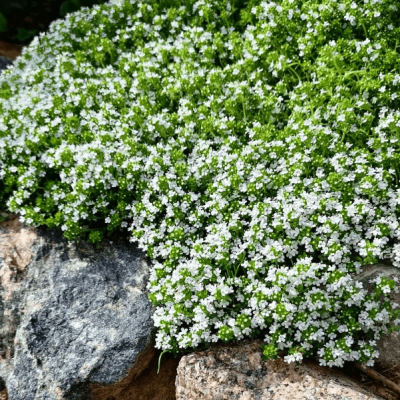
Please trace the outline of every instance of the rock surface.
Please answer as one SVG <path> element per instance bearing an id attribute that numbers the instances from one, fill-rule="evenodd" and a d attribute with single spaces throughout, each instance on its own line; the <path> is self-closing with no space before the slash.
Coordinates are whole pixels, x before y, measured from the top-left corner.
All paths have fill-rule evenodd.
<path id="1" fill-rule="evenodd" d="M 0 57 L 2 57 L 6 58 L 10 60 L 14 60 L 19 56 L 21 55 L 22 50 L 24 46 L 23 45 L 15 44 L 10 43 L 3 40 L 0 40 Z M 0 400 L 2 400 L 1 397 Z"/>
<path id="2" fill-rule="evenodd" d="M 176 387 L 176 400 L 220 400 L 224 399 L 251 400 L 284 399 L 303 400 L 340 400 L 370 400 L 383 398 L 370 394 L 368 390 L 336 368 L 322 367 L 315 361 L 305 360 L 301 365 L 297 366 L 293 363 L 289 365 L 281 359 L 262 362 L 261 340 L 247 340 L 238 344 L 227 345 L 212 347 L 203 352 L 198 352 L 182 357 L 177 370 Z"/>
<path id="3" fill-rule="evenodd" d="M 380 354 L 379 355 L 375 362 L 382 368 L 396 368 L 400 371 L 400 332 L 394 332 L 389 335 L 383 336 L 377 343 L 377 348 Z M 398 303 L 400 306 L 400 269 L 388 265 L 380 264 L 374 264 L 372 265 L 364 266 L 361 274 L 356 276 L 357 280 L 363 283 L 364 287 L 369 291 L 373 291 L 373 287 L 369 282 L 370 280 L 375 279 L 378 275 L 382 274 L 390 279 L 397 277 L 398 281 L 397 283 L 398 293 L 390 293 L 390 298 L 392 303 Z"/>
<path id="4" fill-rule="evenodd" d="M 83 241 L 79 244 L 68 242 L 59 231 L 40 228 L 26 227 L 19 222 L 18 216 L 12 215 L 0 224 L 0 377 L 8 391 L 9 400 L 102 399 L 114 399 L 125 388 L 127 383 L 146 368 L 154 355 L 154 349 L 149 345 L 153 327 L 151 318 L 152 308 L 147 296 L 146 286 L 149 275 L 149 264 L 143 254 L 131 243 L 112 244 L 104 242 L 100 250 Z"/>
<path id="5" fill-rule="evenodd" d="M 1 74 L 3 70 L 7 69 L 8 66 L 13 64 L 13 61 L 11 59 L 4 57 L 0 56 L 0 74 Z"/>

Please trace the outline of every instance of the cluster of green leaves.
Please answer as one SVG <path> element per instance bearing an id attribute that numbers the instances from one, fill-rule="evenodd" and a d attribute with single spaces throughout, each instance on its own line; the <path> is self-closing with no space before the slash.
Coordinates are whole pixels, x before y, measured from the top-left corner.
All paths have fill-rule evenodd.
<path id="1" fill-rule="evenodd" d="M 0 11 L 0 33 L 3 32 L 7 32 L 8 30 L 8 23 L 6 18 Z"/>
<path id="2" fill-rule="evenodd" d="M 71 14 L 65 20 L 53 23 L 48 34 L 36 38 L 14 65 L 0 77 L 0 201 L 12 212 L 19 212 L 27 225 L 60 227 L 69 241 L 88 237 L 92 243 L 100 243 L 106 233 L 125 228 L 153 260 L 149 297 L 155 307 L 156 344 L 159 348 L 175 352 L 222 340 L 227 342 L 248 337 L 265 337 L 264 357 L 273 358 L 282 350 L 288 363 L 306 357 L 318 357 L 321 365 L 342 366 L 345 360 L 374 364 L 376 340 L 398 328 L 398 313 L 388 295 L 397 290 L 395 282 L 379 275 L 370 294 L 355 277 L 365 265 L 388 259 L 395 267 L 400 267 L 399 194 L 399 150 L 400 116 L 397 89 L 400 82 L 398 43 L 400 31 L 399 6 L 388 0 L 358 1 L 346 0 L 302 1 L 163 0 L 159 1 L 115 0 L 108 4 Z"/>
<path id="3" fill-rule="evenodd" d="M 83 7 L 91 7 L 96 4 L 103 4 L 107 1 L 105 0 L 66 0 L 61 3 L 60 10 L 60 17 L 64 17 L 69 13 L 75 12 L 79 10 Z"/>

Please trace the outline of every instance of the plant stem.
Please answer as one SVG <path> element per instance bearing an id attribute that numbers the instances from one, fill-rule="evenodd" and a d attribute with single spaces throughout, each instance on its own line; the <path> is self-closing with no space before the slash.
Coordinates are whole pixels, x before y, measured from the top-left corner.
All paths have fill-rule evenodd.
<path id="1" fill-rule="evenodd" d="M 368 38 L 368 34 L 367 30 L 363 21 L 361 23 L 365 34 L 366 38 Z"/>
<path id="2" fill-rule="evenodd" d="M 299 81 L 301 80 L 299 76 L 294 69 L 289 66 L 290 70 L 293 71 L 294 75 L 295 74 Z"/>
<path id="3" fill-rule="evenodd" d="M 158 365 L 157 375 L 158 374 L 160 370 L 160 366 L 161 358 L 164 353 L 169 352 L 169 350 L 165 350 L 160 354 L 159 358 Z"/>

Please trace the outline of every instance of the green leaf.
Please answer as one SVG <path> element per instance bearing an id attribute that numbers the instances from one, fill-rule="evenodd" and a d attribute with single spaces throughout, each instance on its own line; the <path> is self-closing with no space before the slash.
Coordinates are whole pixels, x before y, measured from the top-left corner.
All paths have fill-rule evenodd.
<path id="1" fill-rule="evenodd" d="M 160 354 L 158 364 L 158 368 L 157 373 L 158 375 L 160 371 L 160 367 L 161 359 L 162 355 L 167 352 L 170 352 L 170 350 L 166 349 L 168 350 L 165 350 Z"/>
<path id="2" fill-rule="evenodd" d="M 29 39 L 36 35 L 36 33 L 39 31 L 36 29 L 32 30 L 28 30 L 24 28 L 18 28 L 17 33 L 17 35 L 15 35 L 11 38 L 20 42 L 24 42 Z"/>
<path id="3" fill-rule="evenodd" d="M 7 20 L 4 15 L 0 12 L 0 32 L 7 32 L 8 30 L 8 24 Z"/>
<path id="4" fill-rule="evenodd" d="M 81 4 L 80 0 L 67 0 L 63 2 L 60 7 L 60 16 L 63 17 L 69 13 L 71 13 L 77 11 L 81 8 L 82 4 Z"/>
<path id="5" fill-rule="evenodd" d="M 8 218 L 9 214 L 4 215 L 6 216 L 1 216 L 0 214 L 0 223 L 1 223 Z"/>

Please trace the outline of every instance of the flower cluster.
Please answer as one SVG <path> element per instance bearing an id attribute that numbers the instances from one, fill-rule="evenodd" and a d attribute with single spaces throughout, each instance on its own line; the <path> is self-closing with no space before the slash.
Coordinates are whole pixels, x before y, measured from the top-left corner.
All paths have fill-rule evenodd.
<path id="1" fill-rule="evenodd" d="M 259 1 L 255 0 L 163 0 L 159 1 L 114 0 L 105 5 L 86 8 L 52 24 L 48 33 L 37 37 L 0 79 L 0 204 L 21 215 L 22 223 L 60 227 L 69 241 L 87 236 L 92 243 L 100 243 L 106 231 L 125 228 L 154 261 L 149 285 L 159 348 L 174 351 L 207 343 L 254 337 L 265 338 L 264 357 L 275 358 L 278 350 L 287 351 L 286 362 L 301 361 L 303 357 L 318 357 L 321 365 L 342 366 L 345 360 L 374 364 L 376 340 L 395 329 L 398 313 L 388 295 L 397 290 L 395 282 L 380 275 L 371 294 L 354 278 L 364 265 L 384 260 L 400 267 L 400 185 L 400 129 L 398 56 L 400 28 L 400 7 L 388 0 Z"/>

